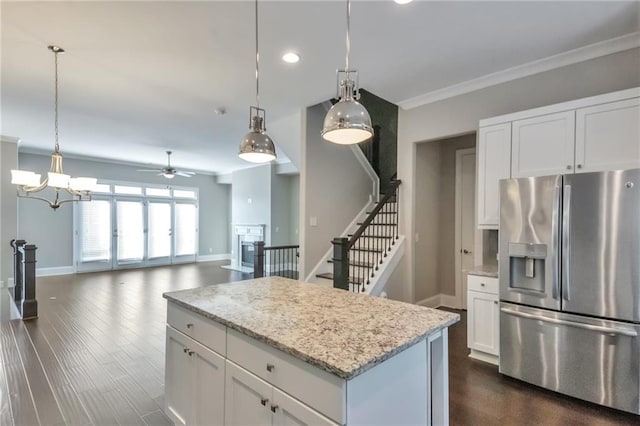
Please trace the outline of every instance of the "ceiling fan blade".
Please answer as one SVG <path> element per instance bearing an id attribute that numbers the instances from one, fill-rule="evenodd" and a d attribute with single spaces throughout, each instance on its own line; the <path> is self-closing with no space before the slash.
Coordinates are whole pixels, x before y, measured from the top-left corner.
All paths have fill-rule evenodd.
<path id="1" fill-rule="evenodd" d="M 136 171 L 141 172 L 158 172 L 162 170 L 157 169 L 139 169 Z"/>
<path id="2" fill-rule="evenodd" d="M 191 177 L 196 174 L 193 172 L 186 172 L 178 171 L 174 174 L 184 177 Z"/>

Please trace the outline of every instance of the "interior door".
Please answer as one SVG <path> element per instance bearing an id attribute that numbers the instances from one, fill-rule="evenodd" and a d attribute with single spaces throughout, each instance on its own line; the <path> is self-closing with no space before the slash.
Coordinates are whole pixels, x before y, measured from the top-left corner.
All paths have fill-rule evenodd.
<path id="1" fill-rule="evenodd" d="M 172 263 L 178 263 L 193 262 L 196 260 L 196 256 L 198 241 L 198 214 L 196 202 L 174 202 L 174 224 L 173 228 L 174 246 L 174 252 L 172 258 Z"/>
<path id="2" fill-rule="evenodd" d="M 116 267 L 133 266 L 142 264 L 144 260 L 145 246 L 144 209 L 144 204 L 142 199 L 116 199 L 115 204 L 116 227 L 114 230 Z"/>
<path id="3" fill-rule="evenodd" d="M 147 206 L 147 264 L 152 265 L 161 265 L 171 263 L 172 249 L 172 204 L 168 201 L 161 201 L 149 200 Z"/>
<path id="4" fill-rule="evenodd" d="M 462 308 L 466 310 L 467 304 L 467 271 L 471 269 L 474 265 L 474 259 L 473 250 L 475 243 L 475 210 L 476 174 L 476 159 L 475 150 L 471 151 L 464 150 L 460 155 L 459 161 L 457 162 L 460 169 L 457 173 L 459 181 L 458 191 L 459 215 L 460 215 L 459 224 L 460 228 L 458 234 L 459 240 L 459 250 L 457 254 L 459 257 L 458 267 L 456 273 L 456 282 L 460 284 L 455 287 L 461 289 L 460 297 Z"/>
<path id="5" fill-rule="evenodd" d="M 75 203 L 74 211 L 76 215 L 76 228 L 75 232 L 76 240 L 76 253 L 77 271 L 82 272 L 113 269 L 112 214 L 111 203 L 109 199 L 100 199 L 94 196 L 92 200 L 87 202 Z"/>

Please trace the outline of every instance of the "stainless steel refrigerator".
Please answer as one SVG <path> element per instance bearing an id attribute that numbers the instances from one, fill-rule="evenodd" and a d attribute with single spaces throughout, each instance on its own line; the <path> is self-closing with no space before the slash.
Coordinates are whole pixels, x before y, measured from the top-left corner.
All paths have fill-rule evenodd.
<path id="1" fill-rule="evenodd" d="M 533 384 L 585 400 L 634 413 L 640 413 L 640 169 L 620 171 L 512 179 L 500 181 L 499 278 L 500 290 L 500 372 Z"/>

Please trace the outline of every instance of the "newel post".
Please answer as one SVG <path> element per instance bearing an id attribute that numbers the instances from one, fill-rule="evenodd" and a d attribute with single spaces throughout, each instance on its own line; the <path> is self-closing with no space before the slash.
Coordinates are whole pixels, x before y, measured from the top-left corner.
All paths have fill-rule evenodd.
<path id="1" fill-rule="evenodd" d="M 264 277 L 264 272 L 265 242 L 263 241 L 255 241 L 254 244 L 254 278 Z"/>
<path id="2" fill-rule="evenodd" d="M 13 298 L 14 302 L 20 310 L 21 306 L 21 302 L 24 296 L 23 289 L 22 262 L 23 260 L 21 248 L 26 244 L 26 240 L 17 240 L 13 239 L 10 244 L 13 249 L 13 275 L 14 281 Z"/>
<path id="3" fill-rule="evenodd" d="M 341 237 L 337 237 L 332 240 L 333 248 L 333 270 L 334 288 L 338 288 L 346 290 L 349 290 L 349 259 L 348 238 Z"/>
<path id="4" fill-rule="evenodd" d="M 36 253 L 37 247 L 32 244 L 26 244 L 23 249 L 23 268 L 24 290 L 24 299 L 22 302 L 22 318 L 25 319 L 37 318 L 38 314 L 38 304 L 36 298 Z"/>

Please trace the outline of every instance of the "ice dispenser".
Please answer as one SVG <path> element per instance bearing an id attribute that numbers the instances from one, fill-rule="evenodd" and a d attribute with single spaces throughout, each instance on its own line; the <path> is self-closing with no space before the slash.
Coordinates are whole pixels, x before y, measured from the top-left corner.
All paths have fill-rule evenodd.
<path id="1" fill-rule="evenodd" d="M 545 289 L 545 263 L 547 256 L 547 244 L 518 243 L 509 243 L 508 247 L 509 265 L 509 287 L 515 289 L 540 292 L 544 293 Z"/>

